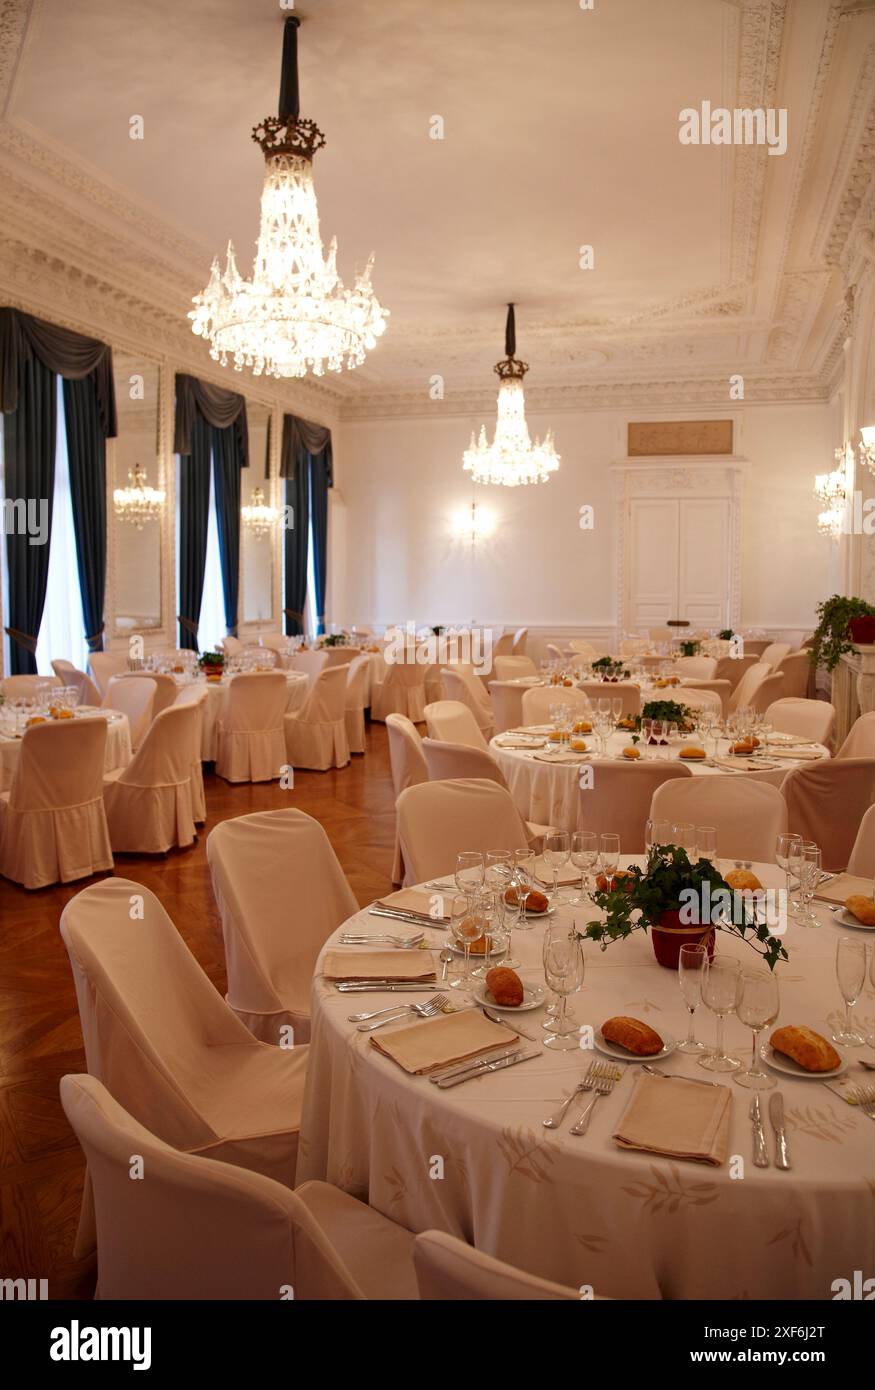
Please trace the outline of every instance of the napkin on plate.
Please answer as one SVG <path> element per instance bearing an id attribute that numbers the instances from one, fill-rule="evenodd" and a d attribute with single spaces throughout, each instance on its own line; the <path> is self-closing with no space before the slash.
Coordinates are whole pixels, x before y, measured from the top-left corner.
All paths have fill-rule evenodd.
<path id="1" fill-rule="evenodd" d="M 613 1137 L 620 1147 L 645 1151 L 670 1157 L 718 1165 L 725 1161 L 728 1145 L 731 1093 L 727 1087 L 673 1078 L 666 1083 L 666 1077 L 642 1075 L 638 1080 L 630 1101 Z"/>
<path id="2" fill-rule="evenodd" d="M 562 751 L 533 752 L 534 759 L 557 764 L 576 764 L 582 761 L 587 761 L 592 757 L 592 753 L 584 752 Z"/>
<path id="3" fill-rule="evenodd" d="M 822 755 L 819 750 L 808 747 L 777 747 L 770 746 L 767 757 L 772 758 L 779 758 L 793 760 L 821 760 Z"/>
<path id="4" fill-rule="evenodd" d="M 323 973 L 325 978 L 332 981 L 370 979 L 397 981 L 435 981 L 434 961 L 430 952 L 394 950 L 384 951 L 354 951 L 328 950 L 324 958 Z"/>
<path id="5" fill-rule="evenodd" d="M 507 749 L 532 749 L 544 746 L 545 739 L 536 735 L 529 736 L 515 735 L 502 735 L 495 738 L 496 746 Z"/>
<path id="6" fill-rule="evenodd" d="M 445 912 L 438 914 L 430 909 L 444 905 L 436 901 L 456 891 L 453 886 L 448 886 L 444 893 L 439 890 L 403 889 L 388 895 L 377 901 L 376 906 L 391 910 L 395 909 L 421 917 L 424 924 L 429 922 L 446 923 L 449 919 L 449 914 Z"/>
<path id="7" fill-rule="evenodd" d="M 537 858 L 535 868 L 535 876 L 542 885 L 553 889 L 553 870 L 543 858 Z M 580 882 L 581 872 L 572 866 L 560 869 L 558 873 L 558 886 L 578 886 Z"/>
<path id="8" fill-rule="evenodd" d="M 507 1027 L 491 1022 L 477 1009 L 466 1009 L 456 1013 L 383 1031 L 370 1037 L 372 1045 L 396 1062 L 404 1070 L 412 1074 L 426 1074 L 442 1067 L 473 1058 L 503 1046 L 509 1046 L 519 1042 L 518 1035 Z"/>
<path id="9" fill-rule="evenodd" d="M 872 898 L 873 884 L 872 879 L 861 877 L 846 873 L 842 873 L 837 875 L 829 881 L 820 884 L 813 895 L 815 900 L 837 905 L 843 905 L 848 897 L 859 895 Z"/>
<path id="10" fill-rule="evenodd" d="M 714 757 L 711 761 L 714 765 L 735 771 L 753 770 L 769 770 L 770 764 L 767 760 L 738 755 L 739 756 L 722 756 Z"/>

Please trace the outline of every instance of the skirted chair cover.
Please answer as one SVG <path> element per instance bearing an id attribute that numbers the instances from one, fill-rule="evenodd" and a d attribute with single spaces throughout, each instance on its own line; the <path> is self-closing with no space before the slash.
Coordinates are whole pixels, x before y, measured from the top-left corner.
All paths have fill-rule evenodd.
<path id="1" fill-rule="evenodd" d="M 528 656 L 507 655 L 503 656 L 495 656 L 493 660 L 494 678 L 499 681 L 508 681 L 528 676 L 537 676 L 537 668 L 532 660 Z"/>
<path id="2" fill-rule="evenodd" d="M 641 855 L 645 848 L 645 823 L 651 813 L 650 809 L 655 791 L 666 782 L 679 778 L 687 780 L 693 777 L 690 768 L 680 763 L 640 760 L 627 765 L 608 759 L 593 759 L 592 764 L 592 787 L 580 787 L 578 795 L 577 829 L 601 832 L 607 827 L 620 836 L 620 853 L 624 855 Z"/>
<path id="3" fill-rule="evenodd" d="M 104 780 L 104 802 L 112 847 L 115 852 L 144 853 L 165 853 L 172 847 L 190 845 L 196 837 L 192 791 L 192 756 L 198 724 L 198 710 L 192 703 L 165 709 L 154 719 L 142 744 L 127 767 L 108 774 Z"/>
<path id="4" fill-rule="evenodd" d="M 63 909 L 60 928 L 70 959 L 77 996 L 88 1070 L 137 1121 L 174 1148 L 223 1160 L 293 1187 L 308 1048 L 273 1048 L 256 1040 L 230 1009 L 199 966 L 157 898 L 142 884 L 114 877 L 80 891 Z M 79 1256 L 94 1248 L 94 1231 L 90 1184 L 87 1180 L 77 1246 Z"/>
<path id="5" fill-rule="evenodd" d="M 684 686 L 678 697 L 680 702 L 691 710 L 704 711 L 715 714 L 719 718 L 723 717 L 722 701 L 719 695 L 714 692 L 698 688 L 694 689 Z"/>
<path id="6" fill-rule="evenodd" d="M 494 781 L 500 786 L 509 791 L 506 779 L 499 765 L 490 751 L 464 745 L 434 740 L 427 738 L 421 742 L 430 781 L 474 778 Z M 554 830 L 554 826 L 525 821 L 529 845 L 539 853 L 543 850 L 543 838 Z"/>
<path id="7" fill-rule="evenodd" d="M 782 698 L 770 703 L 765 712 L 766 720 L 776 731 L 798 736 L 831 747 L 836 715 L 835 706 L 823 700 Z M 873 717 L 872 753 L 867 756 L 875 756 L 875 716 Z"/>
<path id="8" fill-rule="evenodd" d="M 346 722 L 346 709 L 347 671 L 345 665 L 324 669 L 314 682 L 304 705 L 299 711 L 286 715 L 284 720 L 285 744 L 288 761 L 292 766 L 312 770 L 326 770 L 347 765 L 351 761 Z"/>
<path id="9" fill-rule="evenodd" d="M 238 638 L 228 635 L 221 641 L 220 646 L 227 657 L 232 658 L 238 656 L 242 650 L 244 645 Z"/>
<path id="10" fill-rule="evenodd" d="M 427 703 L 433 703 L 443 698 L 443 684 L 441 676 L 441 669 L 439 664 L 430 664 L 425 667 L 425 696 Z"/>
<path id="11" fill-rule="evenodd" d="M 513 681 L 494 681 L 489 682 L 488 687 L 492 704 L 495 732 L 499 734 L 522 725 L 522 696 L 527 687 L 518 684 Z"/>
<path id="12" fill-rule="evenodd" d="M 586 681 L 580 683 L 579 690 L 586 698 L 591 707 L 597 708 L 599 699 L 612 699 L 620 698 L 622 702 L 622 718 L 636 717 L 640 714 L 642 702 L 640 688 L 636 683 L 623 681 L 613 682 Z M 561 686 L 557 691 L 562 692 Z"/>
<path id="13" fill-rule="evenodd" d="M 364 711 L 368 704 L 368 692 L 370 672 L 370 655 L 366 653 L 354 657 L 346 668 L 347 675 L 345 717 L 348 743 L 351 753 L 361 754 L 365 753 L 365 718 Z"/>
<path id="14" fill-rule="evenodd" d="M 354 657 L 355 653 L 355 649 L 348 646 L 342 645 L 326 648 L 326 667 L 330 669 L 336 666 L 348 666 Z"/>
<path id="15" fill-rule="evenodd" d="M 529 628 L 527 627 L 522 627 L 517 629 L 514 635 L 513 648 L 513 655 L 519 656 L 525 655 Z"/>
<path id="16" fill-rule="evenodd" d="M 764 715 L 768 707 L 783 695 L 785 683 L 785 678 L 782 672 L 775 672 L 761 681 L 749 702 L 751 708 L 755 713 Z"/>
<path id="17" fill-rule="evenodd" d="M 791 643 L 771 643 L 764 647 L 759 657 L 760 662 L 767 664 L 774 670 L 778 669 L 782 660 L 791 652 Z M 755 654 L 754 648 L 747 641 L 744 648 L 748 654 Z"/>
<path id="18" fill-rule="evenodd" d="M 550 710 L 559 704 L 568 706 L 580 717 L 586 717 L 592 708 L 590 700 L 585 690 L 574 687 L 554 686 L 533 687 L 524 690 L 521 703 L 522 724 L 527 726 L 545 723 L 551 719 Z M 607 691 L 613 691 L 616 687 L 608 687 L 598 684 L 597 688 L 602 695 Z"/>
<path id="19" fill-rule="evenodd" d="M 425 686 L 425 666 L 414 661 L 395 661 L 385 663 L 385 674 L 383 680 L 372 688 L 371 719 L 384 722 L 389 714 L 396 713 L 404 715 L 417 724 L 423 721 L 426 701 Z"/>
<path id="20" fill-rule="evenodd" d="M 458 1238 L 441 1231 L 432 1230 L 416 1235 L 413 1244 L 413 1260 L 421 1300 L 458 1301 L 520 1301 L 569 1300 L 579 1302 L 581 1297 L 579 1290 L 559 1285 L 519 1270 L 468 1245 Z"/>
<path id="21" fill-rule="evenodd" d="M 656 789 L 651 802 L 650 818 L 663 821 L 716 827 L 717 855 L 721 858 L 774 862 L 776 836 L 788 829 L 787 806 L 780 791 L 772 785 L 742 777 L 703 776 L 669 781 Z"/>
<path id="22" fill-rule="evenodd" d="M 410 786 L 429 781 L 428 770 L 422 750 L 422 739 L 414 724 L 404 715 L 389 715 L 386 720 L 389 748 L 390 764 L 396 801 L 401 792 Z M 404 870 L 396 821 L 395 844 L 393 858 L 392 881 L 397 884 L 403 882 Z"/>
<path id="23" fill-rule="evenodd" d="M 840 760 L 823 760 L 788 772 L 782 784 L 781 791 L 787 805 L 789 830 L 820 846 L 823 870 L 836 871 L 846 868 L 863 817 L 875 798 L 875 758 L 844 758 Z"/>
<path id="24" fill-rule="evenodd" d="M 875 806 L 871 806 L 862 818 L 847 866 L 849 873 L 869 878 L 875 880 Z"/>
<path id="25" fill-rule="evenodd" d="M 413 1234 L 339 1189 L 320 1182 L 307 1182 L 294 1192 L 258 1172 L 176 1150 L 138 1123 L 94 1076 L 64 1076 L 59 1084 L 63 1109 L 84 1151 L 93 1188 L 97 1235 L 100 1300 L 142 1300 L 277 1301 L 288 1288 L 296 1302 L 418 1298 L 412 1259 Z M 143 1181 L 131 1181 L 131 1155 L 143 1159 Z"/>
<path id="26" fill-rule="evenodd" d="M 481 680 L 478 679 L 472 667 L 460 663 L 440 668 L 444 698 L 451 701 L 457 701 L 468 706 L 484 738 L 488 740 L 494 732 L 494 718 L 488 690 Z"/>
<path id="27" fill-rule="evenodd" d="M 285 654 L 288 649 L 289 639 L 283 634 L 278 632 L 274 633 L 262 634 L 261 639 L 261 643 L 263 647 L 273 650 L 281 654 Z"/>
<path id="28" fill-rule="evenodd" d="M 48 677 L 30 674 L 11 675 L 0 681 L 0 690 L 8 700 L 21 699 L 33 700 L 42 692 L 61 688 L 62 682 L 57 676 Z"/>
<path id="29" fill-rule="evenodd" d="M 741 708 L 750 707 L 759 688 L 766 679 L 774 674 L 771 667 L 762 662 L 754 662 L 744 671 L 731 694 L 729 702 L 729 711 L 733 712 Z"/>
<path id="30" fill-rule="evenodd" d="M 429 738 L 468 746 L 488 751 L 488 745 L 469 706 L 459 701 L 451 700 L 442 700 L 426 706 L 425 713 L 426 724 Z"/>
<path id="31" fill-rule="evenodd" d="M 285 673 L 281 671 L 242 673 L 231 678 L 217 725 L 217 746 L 216 773 L 231 782 L 249 782 L 268 781 L 279 777 L 287 761 L 284 728 L 287 688 Z"/>
<path id="32" fill-rule="evenodd" d="M 52 661 L 52 667 L 55 674 L 64 686 L 75 686 L 79 691 L 79 704 L 95 707 L 101 704 L 101 694 L 92 680 L 85 672 L 80 670 L 67 661 L 59 659 Z"/>
<path id="33" fill-rule="evenodd" d="M 675 692 L 676 697 L 682 702 L 691 703 L 687 698 L 688 692 L 693 691 L 708 692 L 716 695 L 720 711 L 724 717 L 728 713 L 731 690 L 730 683 L 726 680 L 715 680 L 709 681 L 692 680 L 687 683 L 682 687 L 682 693 Z"/>
<path id="34" fill-rule="evenodd" d="M 514 634 L 510 632 L 505 632 L 494 642 L 493 649 L 493 659 L 500 656 L 502 657 L 512 655 L 514 644 Z"/>
<path id="35" fill-rule="evenodd" d="M 509 792 L 491 781 L 479 779 L 432 781 L 406 789 L 397 800 L 398 826 L 408 885 L 454 873 L 458 853 L 465 851 L 497 851 L 529 848 L 525 826 Z"/>
<path id="36" fill-rule="evenodd" d="M 194 727 L 194 741 L 191 752 L 191 781 L 192 807 L 194 819 L 197 824 L 204 824 L 207 818 L 202 759 L 201 755 L 205 706 L 208 698 L 208 691 L 197 685 L 190 685 L 182 688 L 177 695 L 177 706 L 192 705 L 196 711 L 196 719 Z"/>
<path id="37" fill-rule="evenodd" d="M 718 659 L 718 663 L 714 678 L 720 680 L 729 680 L 731 692 L 733 692 L 744 674 L 750 667 L 759 664 L 759 657 L 754 655 L 736 656 L 728 655 Z"/>
<path id="38" fill-rule="evenodd" d="M 782 689 L 782 695 L 791 698 L 802 698 L 808 695 L 810 678 L 812 673 L 808 650 L 792 652 L 781 660 L 777 669 L 784 677 L 784 683 Z"/>
<path id="39" fill-rule="evenodd" d="M 20 755 L 10 791 L 0 794 L 0 873 L 31 890 L 60 881 L 69 882 L 114 867 L 102 793 L 107 726 L 103 718 L 44 723 L 25 730 Z"/>
<path id="40" fill-rule="evenodd" d="M 710 680 L 714 679 L 717 667 L 717 662 L 716 658 L 705 656 L 682 656 L 676 660 L 674 667 L 676 674 L 682 677 L 703 680 Z"/>
<path id="41" fill-rule="evenodd" d="M 88 662 L 91 676 L 99 691 L 102 698 L 106 695 L 110 678 L 128 671 L 129 667 L 128 656 L 122 653 L 105 651 L 90 653 Z"/>
<path id="42" fill-rule="evenodd" d="M 308 675 L 311 687 L 318 676 L 328 666 L 328 650 L 307 650 L 295 652 L 287 661 L 287 669 L 303 672 Z"/>
<path id="43" fill-rule="evenodd" d="M 206 846 L 214 893 L 222 919 L 228 985 L 227 1002 L 248 1029 L 263 1042 L 281 1046 L 291 1026 L 295 1043 L 310 1041 L 310 993 L 318 954 L 328 937 L 359 908 L 323 827 L 315 819 L 293 808 L 227 819 L 211 831 Z"/>
<path id="44" fill-rule="evenodd" d="M 176 703 L 180 688 L 172 676 L 165 672 L 144 671 L 140 672 L 131 672 L 125 671 L 110 679 L 117 681 L 124 680 L 142 679 L 146 676 L 155 683 L 155 696 L 153 710 L 153 718 L 163 711 Z"/>
<path id="45" fill-rule="evenodd" d="M 875 710 L 861 715 L 855 720 L 835 757 L 842 760 L 850 758 L 875 758 Z"/>
<path id="46" fill-rule="evenodd" d="M 102 708 L 116 711 L 127 716 L 130 730 L 131 746 L 135 750 L 141 745 L 153 720 L 156 690 L 156 682 L 151 676 L 144 675 L 135 677 L 115 676 L 110 678 L 106 695 L 100 703 Z"/>

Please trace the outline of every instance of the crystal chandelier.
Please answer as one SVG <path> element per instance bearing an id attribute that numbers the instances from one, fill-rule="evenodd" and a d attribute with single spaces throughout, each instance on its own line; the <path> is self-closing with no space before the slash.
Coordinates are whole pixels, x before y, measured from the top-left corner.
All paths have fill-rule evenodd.
<path id="1" fill-rule="evenodd" d="M 265 118 L 251 133 L 265 155 L 266 166 L 257 249 L 251 280 L 242 278 L 237 268 L 233 244 L 229 241 L 224 273 L 215 258 L 207 287 L 192 300 L 197 307 L 189 313 L 194 333 L 209 340 L 211 357 L 225 366 L 230 359 L 237 371 L 245 366 L 282 379 L 358 367 L 384 331 L 388 312 L 379 304 L 371 284 L 372 257 L 352 289 L 346 289 L 336 270 L 336 237 L 324 256 L 312 167 L 313 156 L 326 139 L 313 121 L 299 117 L 297 54 L 298 16 L 285 19 L 279 116 Z"/>
<path id="2" fill-rule="evenodd" d="M 163 489 L 154 489 L 148 486 L 146 471 L 137 463 L 133 469 L 128 472 L 129 487 L 114 489 L 113 498 L 115 514 L 123 521 L 133 525 L 138 530 L 142 530 L 147 523 L 160 517 L 167 496 Z"/>
<path id="3" fill-rule="evenodd" d="M 815 476 L 814 497 L 825 506 L 818 516 L 818 530 L 822 534 L 835 538 L 841 535 L 847 500 L 846 463 L 846 453 L 844 448 L 835 449 L 835 458 L 839 467 L 826 474 Z"/>
<path id="4" fill-rule="evenodd" d="M 875 426 L 867 426 L 860 429 L 861 441 L 858 446 L 858 450 L 861 463 L 869 467 L 871 471 L 875 472 Z"/>
<path id="5" fill-rule="evenodd" d="M 559 467 L 560 459 L 554 448 L 552 431 L 548 431 L 543 443 L 538 439 L 532 443 L 526 421 L 523 378 L 529 366 L 516 358 L 514 305 L 509 303 L 506 325 L 505 347 L 506 357 L 493 368 L 500 378 L 497 408 L 497 423 L 493 441 L 489 445 L 484 425 L 476 442 L 472 431 L 470 448 L 464 454 L 463 469 L 470 472 L 475 483 L 494 484 L 513 486 L 546 481 Z"/>
<path id="6" fill-rule="evenodd" d="M 257 540 L 266 536 L 279 519 L 279 513 L 278 509 L 266 503 L 265 496 L 262 488 L 258 485 L 252 492 L 249 503 L 241 507 L 241 516 L 244 525 Z"/>

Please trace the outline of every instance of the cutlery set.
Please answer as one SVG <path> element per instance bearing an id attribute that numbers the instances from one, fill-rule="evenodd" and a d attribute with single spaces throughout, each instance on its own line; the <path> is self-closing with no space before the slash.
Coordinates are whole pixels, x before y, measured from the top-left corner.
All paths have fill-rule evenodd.
<path id="1" fill-rule="evenodd" d="M 525 1053 L 515 1050 L 490 1060 L 488 1055 L 462 1065 L 458 1065 L 448 1071 L 443 1071 L 430 1075 L 429 1080 L 440 1088 L 444 1089 L 485 1074 L 505 1069 L 542 1055 L 539 1049 Z"/>
<path id="2" fill-rule="evenodd" d="M 592 1113 L 599 1098 L 610 1093 L 616 1084 L 622 1077 L 624 1069 L 615 1064 L 599 1061 L 592 1061 L 584 1078 L 576 1087 L 555 1113 L 541 1122 L 545 1129 L 559 1129 L 572 1102 L 578 1095 L 593 1092 L 592 1097 L 569 1132 L 575 1137 L 579 1137 L 586 1133 Z"/>
<path id="3" fill-rule="evenodd" d="M 360 1022 L 357 1026 L 358 1031 L 367 1033 L 372 1032 L 388 1024 L 401 1021 L 405 1014 L 412 1013 L 421 1018 L 429 1018 L 440 1014 L 450 1002 L 447 995 L 439 993 L 430 1000 L 397 1007 L 393 1012 L 393 1017 L 384 1017 L 375 1022 Z"/>
<path id="4" fill-rule="evenodd" d="M 340 944 L 358 946 L 365 945 L 371 942 L 377 942 L 387 944 L 397 948 L 418 948 L 424 941 L 424 933 L 421 932 L 411 937 L 402 937 L 389 934 L 365 934 L 343 933 L 340 938 Z"/>
<path id="5" fill-rule="evenodd" d="M 791 1169 L 786 1132 L 783 1097 L 780 1091 L 774 1091 L 769 1098 L 769 1118 L 775 1137 L 775 1165 L 778 1169 L 786 1171 Z M 750 1100 L 749 1117 L 752 1125 L 754 1148 L 754 1162 L 757 1167 L 766 1168 L 770 1166 L 759 1095 L 755 1093 Z"/>
<path id="6" fill-rule="evenodd" d="M 449 924 L 441 919 L 431 919 L 425 915 L 400 909 L 387 909 L 373 905 L 368 910 L 368 915 L 398 920 L 414 926 L 426 926 L 439 930 L 446 930 Z"/>

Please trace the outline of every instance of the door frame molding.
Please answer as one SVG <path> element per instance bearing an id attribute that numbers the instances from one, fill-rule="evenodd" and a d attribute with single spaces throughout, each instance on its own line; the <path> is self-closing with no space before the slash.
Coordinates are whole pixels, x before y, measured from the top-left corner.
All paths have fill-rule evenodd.
<path id="1" fill-rule="evenodd" d="M 628 628 L 630 504 L 632 499 L 657 500 L 665 497 L 718 499 L 729 503 L 729 585 L 727 622 L 735 628 L 740 624 L 742 592 L 742 499 L 744 474 L 749 466 L 748 458 L 738 455 L 714 457 L 685 455 L 615 460 L 611 464 L 615 518 L 616 621 L 620 633 Z"/>

